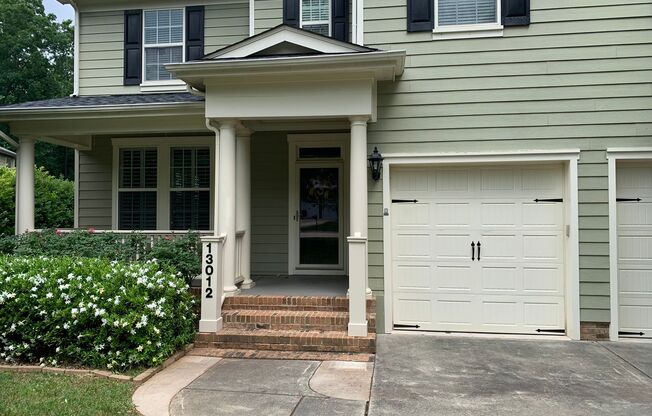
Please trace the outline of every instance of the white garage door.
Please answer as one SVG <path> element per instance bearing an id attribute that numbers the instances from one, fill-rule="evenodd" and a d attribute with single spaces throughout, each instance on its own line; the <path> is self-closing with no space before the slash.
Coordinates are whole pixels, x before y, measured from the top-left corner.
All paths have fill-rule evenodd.
<path id="1" fill-rule="evenodd" d="M 565 325 L 564 284 L 564 233 L 563 172 L 561 166 L 532 165 L 528 167 L 432 167 L 396 169 L 391 172 L 391 192 L 393 316 L 395 329 L 410 329 L 442 331 L 563 334 Z"/>
<path id="2" fill-rule="evenodd" d="M 624 337 L 652 338 L 652 165 L 646 164 L 618 166 L 616 177 L 617 181 L 618 256 L 619 318 L 619 327 L 620 335 Z"/>

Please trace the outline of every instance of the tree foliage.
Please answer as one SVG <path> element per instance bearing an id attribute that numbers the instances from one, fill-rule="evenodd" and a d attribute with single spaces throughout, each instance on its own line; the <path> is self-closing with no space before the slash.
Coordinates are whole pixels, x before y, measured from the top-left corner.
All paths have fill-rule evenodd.
<path id="1" fill-rule="evenodd" d="M 72 93 L 74 34 L 74 29 L 71 21 L 57 22 L 55 15 L 46 13 L 41 0 L 0 0 L 0 106 L 17 103 L 63 97 Z M 74 150 L 42 142 L 36 144 L 36 164 L 43 167 L 54 176 L 72 180 L 74 176 Z"/>

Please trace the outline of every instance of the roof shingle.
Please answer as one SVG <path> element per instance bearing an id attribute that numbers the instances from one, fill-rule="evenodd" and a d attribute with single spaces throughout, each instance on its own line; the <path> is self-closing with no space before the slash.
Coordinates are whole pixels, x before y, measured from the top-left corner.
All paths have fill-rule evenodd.
<path id="1" fill-rule="evenodd" d="M 69 97 L 60 98 L 38 101 L 27 102 L 4 106 L 0 106 L 0 111 L 14 109 L 29 109 L 74 108 L 91 107 L 114 106 L 148 105 L 165 104 L 178 104 L 203 102 L 205 98 L 186 93 L 158 93 L 154 94 L 141 94 L 119 95 L 93 96 Z"/>

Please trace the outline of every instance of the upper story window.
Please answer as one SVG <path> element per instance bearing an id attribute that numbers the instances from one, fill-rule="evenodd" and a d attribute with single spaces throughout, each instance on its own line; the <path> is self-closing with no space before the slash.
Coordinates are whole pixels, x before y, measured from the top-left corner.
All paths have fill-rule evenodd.
<path id="1" fill-rule="evenodd" d="M 300 13 L 301 17 L 301 28 L 327 36 L 331 36 L 331 20 L 330 11 L 331 9 L 330 0 L 301 0 L 301 9 Z"/>
<path id="2" fill-rule="evenodd" d="M 499 0 L 435 0 L 435 30 L 440 29 L 457 26 L 464 26 L 481 25 L 486 26 L 491 25 L 496 26 L 499 22 Z"/>
<path id="3" fill-rule="evenodd" d="M 149 82 L 166 81 L 175 79 L 165 68 L 165 64 L 184 62 L 184 8 L 173 9 L 149 10 L 144 11 L 144 80 Z"/>

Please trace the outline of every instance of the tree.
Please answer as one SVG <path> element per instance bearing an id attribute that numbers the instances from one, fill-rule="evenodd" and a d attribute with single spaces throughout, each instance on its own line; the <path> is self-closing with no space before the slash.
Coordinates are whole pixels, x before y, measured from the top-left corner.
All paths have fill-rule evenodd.
<path id="1" fill-rule="evenodd" d="M 55 15 L 46 13 L 41 0 L 0 0 L 0 67 L 0 106 L 28 101 L 32 101 L 63 97 L 72 92 L 73 66 L 74 29 L 70 21 L 58 23 Z M 36 165 L 42 166 L 54 176 L 73 180 L 74 150 L 39 142 L 36 149 Z"/>

